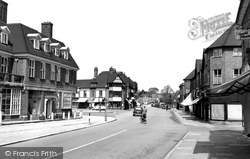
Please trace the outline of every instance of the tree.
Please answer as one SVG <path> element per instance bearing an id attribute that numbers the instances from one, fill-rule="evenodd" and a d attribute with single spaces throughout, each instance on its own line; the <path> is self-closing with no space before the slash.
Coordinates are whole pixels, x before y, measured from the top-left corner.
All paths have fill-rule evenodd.
<path id="1" fill-rule="evenodd" d="M 148 92 L 152 92 L 150 93 L 155 94 L 159 92 L 159 89 L 155 87 L 150 87 L 152 88 L 149 88 Z"/>
<path id="2" fill-rule="evenodd" d="M 168 104 L 172 104 L 173 98 L 172 97 L 174 92 L 170 85 L 166 85 L 161 91 L 162 96 L 160 100 L 163 102 L 167 103 Z"/>
<path id="3" fill-rule="evenodd" d="M 170 85 L 168 85 L 164 87 L 165 88 L 161 90 L 161 93 L 165 93 L 170 94 L 174 92 Z"/>

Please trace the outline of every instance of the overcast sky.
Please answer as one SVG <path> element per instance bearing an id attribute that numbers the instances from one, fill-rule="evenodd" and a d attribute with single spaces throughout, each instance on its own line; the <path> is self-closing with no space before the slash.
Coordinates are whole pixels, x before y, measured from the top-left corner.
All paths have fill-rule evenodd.
<path id="1" fill-rule="evenodd" d="M 156 87 L 160 90 L 169 84 L 176 92 L 183 80 L 195 67 L 195 59 L 202 59 L 202 53 L 203 49 L 209 46 L 215 39 L 208 41 L 203 37 L 191 41 L 187 33 L 192 29 L 188 24 L 191 19 L 200 17 L 206 19 L 227 13 L 231 13 L 229 17 L 231 22 L 235 22 L 240 0 L 70 0 L 5 0 L 8 4 L 8 23 L 21 23 L 37 30 L 41 32 L 41 23 L 49 21 L 53 23 L 53 38 L 64 42 L 70 49 L 73 57 L 77 63 L 80 69 L 77 74 L 77 79 L 91 79 L 94 75 L 94 67 L 98 67 L 99 72 L 108 70 L 112 66 L 118 71 L 122 71 L 134 81 L 138 83 L 139 90 L 147 90 L 151 87 Z"/>

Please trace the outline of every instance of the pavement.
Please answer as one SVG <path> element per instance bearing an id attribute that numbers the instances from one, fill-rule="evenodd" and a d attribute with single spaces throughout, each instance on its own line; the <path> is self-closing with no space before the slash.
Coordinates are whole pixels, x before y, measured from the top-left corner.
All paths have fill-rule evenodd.
<path id="1" fill-rule="evenodd" d="M 176 110 L 172 110 L 182 125 L 187 126 L 191 128 L 175 146 L 167 155 L 164 159 L 250 159 L 250 139 L 242 133 L 244 129 L 241 122 L 205 122 L 200 120 L 192 115 L 181 110 Z"/>
<path id="2" fill-rule="evenodd" d="M 106 122 L 104 116 L 82 116 L 81 118 L 75 119 L 69 118 L 71 119 L 59 120 L 46 120 L 42 121 L 40 120 L 18 121 L 6 122 L 2 122 L 2 126 L 0 126 L 0 147 L 2 146 L 6 146 L 8 145 L 26 141 L 44 137 L 68 132 L 86 128 L 91 127 L 110 122 L 114 121 L 117 119 L 114 117 L 107 117 L 107 118 Z"/>

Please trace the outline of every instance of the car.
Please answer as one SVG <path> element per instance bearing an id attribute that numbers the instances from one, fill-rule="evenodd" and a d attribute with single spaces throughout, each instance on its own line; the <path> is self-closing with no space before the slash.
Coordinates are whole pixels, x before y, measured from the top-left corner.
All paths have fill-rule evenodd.
<path id="1" fill-rule="evenodd" d="M 139 106 L 138 106 L 134 108 L 133 112 L 133 116 L 139 115 L 140 116 L 141 116 L 143 108 Z"/>
<path id="2" fill-rule="evenodd" d="M 97 105 L 93 107 L 92 106 L 92 110 L 106 110 L 106 107 L 102 105 Z"/>

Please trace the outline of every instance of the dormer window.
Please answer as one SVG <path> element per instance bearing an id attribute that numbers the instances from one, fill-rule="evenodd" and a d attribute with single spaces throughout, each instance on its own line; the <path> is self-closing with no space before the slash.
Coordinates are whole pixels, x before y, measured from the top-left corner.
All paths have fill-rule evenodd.
<path id="1" fill-rule="evenodd" d="M 1 26 L 0 29 L 1 33 L 0 34 L 0 41 L 3 45 L 4 44 L 8 45 L 8 38 L 10 33 L 11 33 L 7 26 Z"/>
<path id="2" fill-rule="evenodd" d="M 59 43 L 52 43 L 50 44 L 51 50 L 51 51 L 55 56 L 59 57 L 60 55 L 60 50 L 59 50 L 61 47 Z"/>
<path id="3" fill-rule="evenodd" d="M 51 52 L 50 51 L 50 46 L 51 42 L 49 38 L 42 38 L 40 42 L 41 44 L 41 50 L 42 50 L 47 53 Z"/>
<path id="4" fill-rule="evenodd" d="M 34 49 L 39 50 L 40 50 L 40 43 L 41 37 L 39 33 L 31 33 L 26 36 L 29 38 L 29 39 L 34 48 Z"/>
<path id="5" fill-rule="evenodd" d="M 61 55 L 61 57 L 67 60 L 68 60 L 68 58 L 69 48 L 67 47 L 63 47 L 60 49 Z"/>

